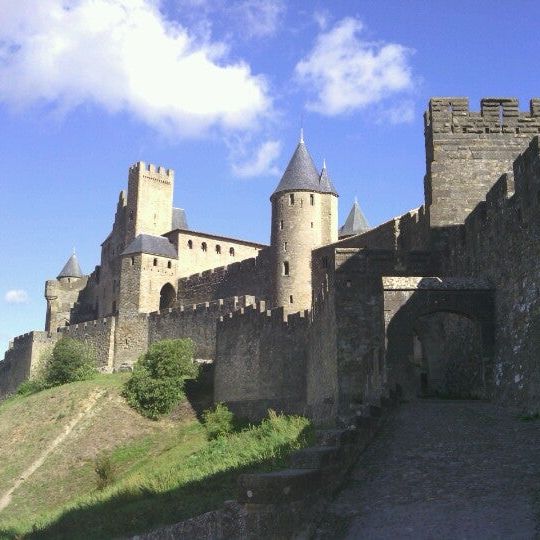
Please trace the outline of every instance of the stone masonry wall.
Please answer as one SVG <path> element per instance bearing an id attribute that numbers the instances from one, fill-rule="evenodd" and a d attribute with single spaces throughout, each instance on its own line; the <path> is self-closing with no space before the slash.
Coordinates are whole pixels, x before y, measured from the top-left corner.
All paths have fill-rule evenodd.
<path id="1" fill-rule="evenodd" d="M 32 377 L 40 368 L 44 359 L 46 352 L 52 349 L 57 338 L 54 333 L 51 337 L 47 332 L 35 331 L 17 337 L 10 343 L 10 347 L 6 352 L 4 360 L 0 362 L 0 400 L 15 392 L 19 385 L 26 380 Z"/>
<path id="2" fill-rule="evenodd" d="M 178 283 L 178 304 L 193 304 L 216 301 L 222 298 L 229 298 L 235 296 L 249 295 L 266 300 L 270 295 L 271 279 L 269 249 L 263 249 L 256 258 L 249 259 L 223 267 L 213 269 L 181 279 Z"/>
<path id="3" fill-rule="evenodd" d="M 426 156 L 425 201 L 431 227 L 440 227 L 461 224 L 478 203 L 482 201 L 488 191 L 500 175 L 512 169 L 512 161 L 527 147 L 531 137 L 540 132 L 540 99 L 531 99 L 529 112 L 520 112 L 518 100 L 514 98 L 487 98 L 481 100 L 480 112 L 470 112 L 468 98 L 435 98 L 430 100 L 429 108 L 425 115 Z"/>
<path id="4" fill-rule="evenodd" d="M 254 420 L 264 417 L 268 408 L 289 413 L 304 413 L 306 405 L 306 379 L 308 312 L 293 314 L 284 319 L 284 308 L 266 310 L 265 302 L 259 302 L 255 305 L 238 311 L 222 318 L 217 326 L 217 357 L 215 367 L 215 401 L 227 403 L 235 413 L 242 417 Z"/>
<path id="5" fill-rule="evenodd" d="M 495 348 L 495 369 L 492 395 L 503 402 L 516 405 L 527 410 L 540 411 L 540 362 L 538 352 L 540 348 L 540 267 L 538 263 L 540 256 L 540 159 L 539 138 L 535 137 L 526 151 L 514 162 L 513 174 L 505 174 L 494 184 L 484 201 L 480 203 L 465 221 L 465 226 L 452 229 L 444 256 L 443 267 L 455 275 L 484 276 L 490 279 L 496 289 L 496 316 L 497 324 Z"/>

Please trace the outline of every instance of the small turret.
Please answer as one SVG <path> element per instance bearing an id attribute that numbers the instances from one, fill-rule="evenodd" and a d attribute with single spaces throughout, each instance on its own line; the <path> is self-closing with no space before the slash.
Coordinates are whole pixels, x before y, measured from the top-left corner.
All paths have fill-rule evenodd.
<path id="1" fill-rule="evenodd" d="M 80 278 L 84 276 L 82 272 L 75 252 L 74 251 L 64 266 L 60 273 L 57 277 L 57 279 L 66 278 Z"/>
<path id="2" fill-rule="evenodd" d="M 343 226 L 339 230 L 339 239 L 343 239 L 352 236 L 364 233 L 370 229 L 370 227 L 361 209 L 357 199 L 355 198 L 352 208 Z"/>

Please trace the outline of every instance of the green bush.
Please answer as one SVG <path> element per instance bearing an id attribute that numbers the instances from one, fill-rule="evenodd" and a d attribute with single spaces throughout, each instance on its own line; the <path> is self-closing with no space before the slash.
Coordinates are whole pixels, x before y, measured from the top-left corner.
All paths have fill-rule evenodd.
<path id="1" fill-rule="evenodd" d="M 155 419 L 171 411 L 174 406 L 184 397 L 184 381 L 188 378 L 195 378 L 198 374 L 199 366 L 192 361 L 195 349 L 194 343 L 189 339 L 180 339 L 178 340 L 165 340 L 152 344 L 147 352 L 139 358 L 135 366 L 133 374 L 124 386 L 123 395 L 131 406 L 145 416 Z"/>
<path id="2" fill-rule="evenodd" d="M 25 396 L 33 394 L 45 389 L 49 387 L 48 385 L 42 377 L 26 380 L 22 383 L 21 383 L 17 390 L 17 395 Z"/>
<path id="3" fill-rule="evenodd" d="M 230 433 L 234 431 L 234 414 L 222 403 L 218 403 L 213 410 L 205 410 L 203 413 L 203 421 L 207 434 L 208 439 L 212 440 Z"/>
<path id="4" fill-rule="evenodd" d="M 63 337 L 57 342 L 52 351 L 52 353 L 44 368 L 44 381 L 50 387 L 72 382 L 90 379 L 97 374 L 95 353 L 92 348 L 85 343 L 78 341 L 68 337 Z"/>
<path id="5" fill-rule="evenodd" d="M 102 453 L 97 456 L 94 462 L 94 470 L 97 476 L 97 489 L 102 490 L 115 482 L 116 473 L 110 457 L 108 454 Z"/>
<path id="6" fill-rule="evenodd" d="M 139 359 L 138 364 L 147 369 L 151 377 L 156 379 L 175 378 L 196 378 L 200 367 L 193 361 L 195 350 L 195 343 L 190 339 L 177 339 L 175 340 L 164 340 L 153 343 L 145 354 Z"/>

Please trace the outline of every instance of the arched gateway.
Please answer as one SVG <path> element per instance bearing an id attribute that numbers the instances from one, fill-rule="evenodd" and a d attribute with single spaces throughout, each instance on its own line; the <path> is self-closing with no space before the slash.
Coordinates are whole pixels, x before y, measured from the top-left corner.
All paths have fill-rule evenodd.
<path id="1" fill-rule="evenodd" d="M 436 313 L 454 313 L 470 319 L 478 327 L 481 343 L 481 366 L 482 378 L 484 386 L 491 373 L 494 341 L 494 292 L 487 280 L 467 278 L 408 277 L 383 277 L 387 380 L 391 387 L 397 384 L 402 388 L 406 397 L 412 397 L 418 393 L 419 386 L 425 382 L 420 380 L 421 375 L 415 362 L 417 339 L 415 327 L 420 317 Z"/>
<path id="2" fill-rule="evenodd" d="M 174 303 L 176 299 L 176 292 L 174 288 L 170 283 L 166 283 L 162 288 L 160 292 L 160 310 L 168 308 L 173 307 Z"/>

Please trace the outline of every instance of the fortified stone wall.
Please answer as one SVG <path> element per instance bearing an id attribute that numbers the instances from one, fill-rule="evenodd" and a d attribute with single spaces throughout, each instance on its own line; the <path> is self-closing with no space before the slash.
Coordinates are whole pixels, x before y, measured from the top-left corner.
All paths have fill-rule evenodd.
<path id="1" fill-rule="evenodd" d="M 14 393 L 20 384 L 31 377 L 39 370 L 46 355 L 47 351 L 51 350 L 57 339 L 56 335 L 49 336 L 48 332 L 34 331 L 17 337 L 10 343 L 10 347 L 6 352 L 4 360 L 0 362 L 0 399 Z"/>
<path id="2" fill-rule="evenodd" d="M 106 372 L 112 372 L 114 363 L 114 340 L 116 328 L 116 317 L 109 317 L 101 319 L 69 326 L 60 329 L 59 334 L 88 344 L 95 351 L 98 368 Z"/>
<path id="3" fill-rule="evenodd" d="M 216 326 L 219 318 L 236 310 L 255 304 L 256 298 L 252 296 L 243 296 L 188 306 L 180 306 L 179 308 L 163 310 L 149 315 L 148 320 L 148 342 L 150 343 L 164 339 L 190 338 L 196 343 L 196 359 L 214 360 L 216 356 Z"/>
<path id="4" fill-rule="evenodd" d="M 443 255 L 443 265 L 456 275 L 487 276 L 496 288 L 496 314 L 497 326 L 495 348 L 495 367 L 493 396 L 505 402 L 536 412 L 540 409 L 540 368 L 538 352 L 540 348 L 540 267 L 538 263 L 540 256 L 540 161 L 539 138 L 535 137 L 526 151 L 514 162 L 513 174 L 505 174 L 495 183 L 484 201 L 479 204 L 466 220 L 464 226 L 451 229 L 447 248 Z"/>
<path id="5" fill-rule="evenodd" d="M 254 296 L 265 300 L 269 299 L 271 288 L 271 277 L 270 254 L 268 248 L 261 251 L 256 258 L 249 259 L 223 267 L 213 269 L 181 279 L 178 283 L 178 303 L 182 304 L 210 302 L 223 298 L 246 295 Z"/>
<path id="6" fill-rule="evenodd" d="M 64 326 L 71 323 L 73 312 L 77 309 L 76 307 L 82 290 L 86 288 L 88 281 L 87 277 L 79 278 L 64 278 L 52 280 L 47 280 L 45 288 L 45 295 L 47 302 L 47 310 L 45 328 L 47 332 L 54 332 L 60 327 Z"/>
<path id="7" fill-rule="evenodd" d="M 440 227 L 461 224 L 470 213 L 485 197 L 488 191 L 500 175 L 512 169 L 512 163 L 519 153 L 526 149 L 533 134 L 540 133 L 540 99 L 531 99 L 529 112 L 520 112 L 518 99 L 512 98 L 486 98 L 481 100 L 480 112 L 470 112 L 468 98 L 435 98 L 430 100 L 429 108 L 425 115 L 426 159 L 425 200 L 430 227 Z"/>
<path id="8" fill-rule="evenodd" d="M 306 379 L 308 320 L 308 312 L 291 314 L 285 319 L 283 307 L 268 311 L 264 302 L 258 302 L 253 306 L 245 308 L 224 317 L 218 322 L 217 333 L 214 392 L 215 402 L 226 402 L 234 412 L 240 416 L 254 420 L 264 417 L 268 408 L 289 413 L 304 413 L 306 405 Z"/>

